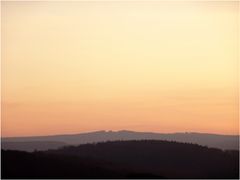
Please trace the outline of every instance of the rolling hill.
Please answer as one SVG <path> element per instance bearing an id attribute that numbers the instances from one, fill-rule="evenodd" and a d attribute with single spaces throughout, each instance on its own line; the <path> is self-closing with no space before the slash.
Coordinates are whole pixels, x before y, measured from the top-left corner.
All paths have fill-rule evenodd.
<path id="1" fill-rule="evenodd" d="M 175 133 L 169 134 L 146 132 L 138 132 L 122 130 L 123 131 L 98 131 L 94 132 L 77 134 L 61 135 L 44 136 L 26 137 L 18 137 L 2 138 L 2 148 L 6 149 L 31 151 L 38 150 L 56 149 L 65 145 L 74 145 L 90 143 L 102 142 L 106 141 L 127 140 L 163 140 L 181 142 L 192 143 L 210 147 L 219 148 L 224 150 L 228 149 L 232 149 L 239 150 L 239 136 L 235 135 L 218 135 L 214 134 L 192 133 Z M 49 144 L 49 146 L 46 145 Z"/>
<path id="2" fill-rule="evenodd" d="M 193 144 L 172 142 L 155 140 L 142 140 L 140 141 L 119 141 L 80 145 L 78 146 L 67 146 L 57 150 L 37 151 L 31 153 L 27 152 L 8 150 L 2 150 L 2 178 L 220 178 L 239 178 L 239 151 L 223 151 L 219 149 L 205 147 Z"/>

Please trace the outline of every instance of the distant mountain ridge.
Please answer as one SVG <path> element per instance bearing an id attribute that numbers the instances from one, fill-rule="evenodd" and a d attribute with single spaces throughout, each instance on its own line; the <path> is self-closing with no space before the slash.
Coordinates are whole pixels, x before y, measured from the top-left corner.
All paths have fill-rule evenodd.
<path id="1" fill-rule="evenodd" d="M 25 151 L 31 152 L 36 150 L 41 151 L 47 150 L 50 149 L 57 149 L 64 146 L 65 146 L 69 145 L 63 142 L 49 141 L 38 141 L 14 142 L 10 142 L 6 141 L 8 142 L 2 142 L 2 149 L 14 150 Z"/>
<path id="2" fill-rule="evenodd" d="M 30 151 L 39 150 L 55 149 L 67 145 L 75 145 L 100 142 L 122 140 L 163 140 L 180 142 L 197 144 L 210 147 L 219 148 L 224 150 L 229 149 L 235 149 L 235 150 L 239 149 L 239 136 L 235 135 L 219 135 L 215 134 L 193 133 L 173 133 L 169 134 L 148 132 L 138 132 L 125 130 L 117 131 L 106 131 L 102 130 L 104 131 L 100 131 L 85 133 L 77 134 L 57 135 L 45 136 L 23 137 L 12 137 L 2 138 L 2 149 L 9 149 Z M 54 142 L 49 147 L 47 146 L 48 142 Z"/>

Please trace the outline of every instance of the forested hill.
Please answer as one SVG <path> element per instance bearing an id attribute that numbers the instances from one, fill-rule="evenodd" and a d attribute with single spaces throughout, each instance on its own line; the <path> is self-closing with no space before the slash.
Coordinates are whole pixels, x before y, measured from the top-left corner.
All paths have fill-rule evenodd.
<path id="1" fill-rule="evenodd" d="M 120 131 L 99 131 L 86 133 L 76 134 L 60 135 L 44 136 L 22 137 L 10 137 L 2 138 L 2 148 L 6 150 L 22 150 L 30 152 L 36 150 L 44 150 L 57 148 L 63 146 L 63 144 L 73 145 L 77 145 L 81 144 L 103 142 L 107 141 L 130 140 L 156 140 L 173 141 L 187 143 L 192 143 L 210 147 L 217 148 L 225 150 L 239 150 L 239 135 L 219 135 L 215 134 L 195 133 L 173 133 L 169 134 L 148 132 L 139 132 L 124 130 Z"/>
<path id="2" fill-rule="evenodd" d="M 238 151 L 223 151 L 219 149 L 209 148 L 193 144 L 181 143 L 164 141 L 150 140 L 144 140 L 140 141 L 118 141 L 65 147 L 57 150 L 53 150 L 29 153 L 17 151 L 8 151 L 2 150 L 2 177 L 5 178 L 235 178 L 239 179 L 239 166 L 238 162 L 239 158 Z"/>

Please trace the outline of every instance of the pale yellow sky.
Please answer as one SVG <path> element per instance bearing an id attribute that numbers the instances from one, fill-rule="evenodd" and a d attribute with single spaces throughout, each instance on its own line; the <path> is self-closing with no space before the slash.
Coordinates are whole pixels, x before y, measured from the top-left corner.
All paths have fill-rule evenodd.
<path id="1" fill-rule="evenodd" d="M 193 131 L 226 134 L 238 134 L 238 42 L 239 34 L 238 30 L 239 16 L 238 2 L 222 2 L 217 2 L 70 2 L 2 2 L 2 130 L 2 136 L 16 136 L 39 135 L 83 132 L 97 130 L 115 130 L 126 129 L 139 131 L 172 132 Z"/>

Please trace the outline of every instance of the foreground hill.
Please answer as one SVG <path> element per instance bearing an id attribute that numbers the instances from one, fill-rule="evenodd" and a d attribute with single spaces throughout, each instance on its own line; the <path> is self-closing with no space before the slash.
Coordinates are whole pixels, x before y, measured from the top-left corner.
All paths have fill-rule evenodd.
<path id="1" fill-rule="evenodd" d="M 210 148 L 192 144 L 162 141 L 150 140 L 144 140 L 140 141 L 118 141 L 65 147 L 61 149 L 30 153 L 17 151 L 8 151 L 2 150 L 2 178 L 239 178 L 239 166 L 238 162 L 239 158 L 238 151 L 223 151 L 218 149 Z"/>
<path id="2" fill-rule="evenodd" d="M 68 135 L 41 136 L 31 137 L 20 137 L 6 138 L 2 138 L 2 149 L 23 150 L 30 152 L 36 150 L 44 150 L 58 148 L 64 145 L 74 145 L 90 143 L 102 142 L 106 141 L 127 140 L 164 140 L 182 142 L 199 144 L 200 145 L 217 148 L 224 149 L 233 149 L 238 150 L 239 146 L 239 136 L 233 135 L 219 135 L 213 134 L 191 133 L 176 133 L 168 134 L 145 132 L 140 132 L 128 131 L 122 130 L 124 131 L 100 131 L 87 133 Z M 49 144 L 49 146 L 46 145 Z"/>

